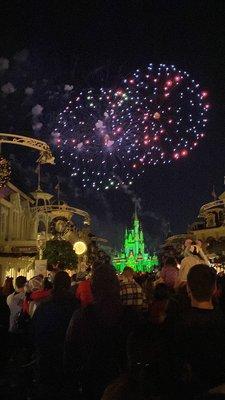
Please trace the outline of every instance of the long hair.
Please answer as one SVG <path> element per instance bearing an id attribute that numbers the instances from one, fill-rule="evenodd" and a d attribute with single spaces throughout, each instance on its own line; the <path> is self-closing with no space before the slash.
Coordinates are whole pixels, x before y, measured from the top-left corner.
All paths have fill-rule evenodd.
<path id="1" fill-rule="evenodd" d="M 122 307 L 120 296 L 120 290 L 119 281 L 117 277 L 116 273 L 113 267 L 109 264 L 102 264 L 98 267 L 94 269 L 92 277 L 91 284 L 94 300 L 95 304 L 105 320 L 106 319 L 111 322 L 115 321 L 121 313 Z"/>
<path id="2" fill-rule="evenodd" d="M 70 278 L 67 272 L 63 271 L 58 271 L 55 276 L 53 282 L 52 297 L 55 298 L 59 298 L 57 299 L 63 298 L 66 296 L 68 296 L 70 288 L 71 282 Z"/>
<path id="3" fill-rule="evenodd" d="M 15 291 L 13 284 L 13 278 L 11 277 L 6 277 L 2 290 L 2 294 L 6 297 L 7 297 Z"/>

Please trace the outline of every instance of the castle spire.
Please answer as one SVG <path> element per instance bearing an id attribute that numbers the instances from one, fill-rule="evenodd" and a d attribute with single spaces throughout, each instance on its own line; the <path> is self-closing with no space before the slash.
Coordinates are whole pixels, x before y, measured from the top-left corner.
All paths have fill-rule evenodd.
<path id="1" fill-rule="evenodd" d="M 135 199 L 135 203 L 134 201 L 135 205 L 135 207 L 134 220 L 138 220 L 138 215 L 139 201 L 138 199 Z"/>

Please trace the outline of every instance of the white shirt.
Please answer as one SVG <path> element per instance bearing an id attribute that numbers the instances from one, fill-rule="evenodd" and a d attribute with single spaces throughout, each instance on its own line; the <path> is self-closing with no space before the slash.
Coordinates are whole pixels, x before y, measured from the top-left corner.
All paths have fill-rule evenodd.
<path id="1" fill-rule="evenodd" d="M 13 293 L 7 297 L 7 303 L 10 309 L 10 324 L 9 331 L 13 331 L 15 327 L 15 325 L 17 318 L 18 315 L 22 309 L 23 302 L 25 298 L 25 293 L 23 292 L 15 292 Z"/>
<path id="2" fill-rule="evenodd" d="M 179 270 L 178 279 L 179 282 L 186 282 L 188 273 L 193 266 L 200 264 L 202 264 L 202 262 L 199 258 L 199 257 L 193 255 L 189 255 L 191 256 L 184 257 L 181 262 L 181 266 Z"/>

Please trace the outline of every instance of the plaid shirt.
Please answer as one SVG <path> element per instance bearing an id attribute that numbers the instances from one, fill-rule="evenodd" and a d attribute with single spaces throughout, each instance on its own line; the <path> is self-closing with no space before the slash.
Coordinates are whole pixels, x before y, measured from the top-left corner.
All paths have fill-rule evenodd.
<path id="1" fill-rule="evenodd" d="M 130 282 L 126 281 L 124 281 L 120 282 L 120 294 L 121 300 L 123 305 L 130 306 L 132 306 L 139 309 L 145 309 L 147 305 L 146 302 L 145 296 L 141 287 L 134 280 Z"/>

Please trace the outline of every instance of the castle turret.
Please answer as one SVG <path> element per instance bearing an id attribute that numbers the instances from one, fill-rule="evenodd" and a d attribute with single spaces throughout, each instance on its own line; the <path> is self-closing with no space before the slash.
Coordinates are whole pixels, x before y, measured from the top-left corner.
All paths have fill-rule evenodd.
<path id="1" fill-rule="evenodd" d="M 149 271 L 153 269 L 155 264 L 151 264 L 148 260 L 152 257 L 147 253 L 145 253 L 145 249 L 144 236 L 139 219 L 138 220 L 137 210 L 135 207 L 135 212 L 133 222 L 133 228 L 129 230 L 126 229 L 125 233 L 124 242 L 124 248 L 123 253 L 125 256 L 125 260 L 119 259 L 118 256 L 113 259 L 114 265 L 120 272 L 123 268 L 124 264 L 131 267 L 136 271 Z"/>

